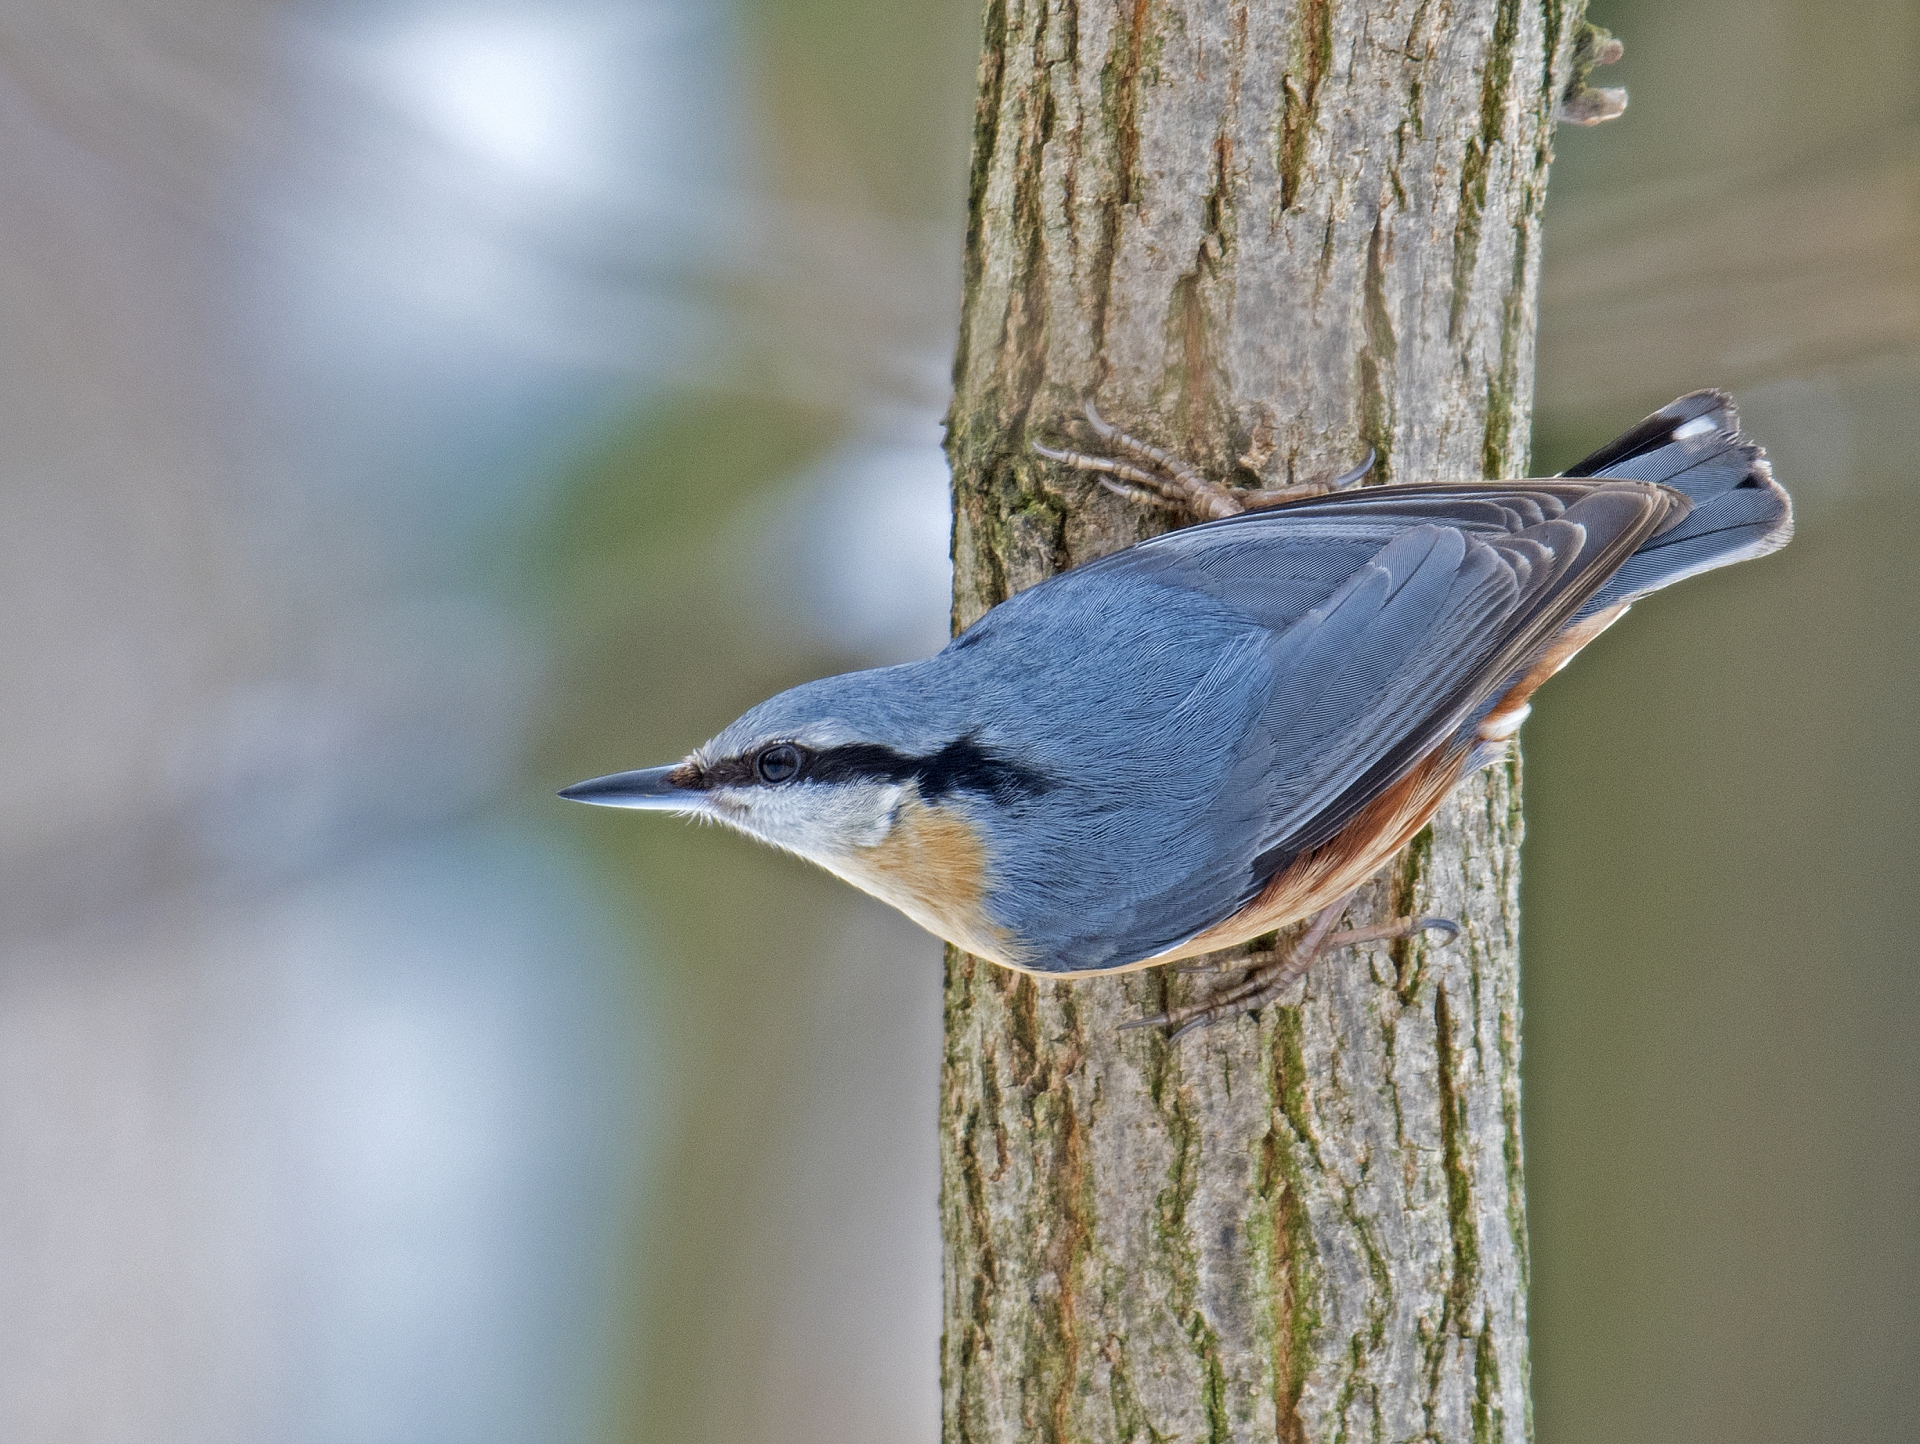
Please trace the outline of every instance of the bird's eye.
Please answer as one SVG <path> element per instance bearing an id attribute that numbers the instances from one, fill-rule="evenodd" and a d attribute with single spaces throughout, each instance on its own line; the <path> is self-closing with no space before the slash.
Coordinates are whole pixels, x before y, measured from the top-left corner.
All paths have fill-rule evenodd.
<path id="1" fill-rule="evenodd" d="M 801 749 L 791 743 L 777 743 L 760 750 L 755 760 L 755 769 L 758 776 L 764 783 L 777 784 L 792 780 L 800 772 L 803 762 Z"/>

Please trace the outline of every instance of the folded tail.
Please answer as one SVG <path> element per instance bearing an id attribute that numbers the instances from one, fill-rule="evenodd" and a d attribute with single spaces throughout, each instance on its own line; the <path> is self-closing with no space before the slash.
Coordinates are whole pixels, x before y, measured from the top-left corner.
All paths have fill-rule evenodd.
<path id="1" fill-rule="evenodd" d="M 1637 598 L 1699 572 L 1767 554 L 1787 544 L 1793 529 L 1790 497 L 1774 480 L 1763 450 L 1739 434 L 1737 413 L 1729 394 L 1716 390 L 1700 390 L 1678 399 L 1561 474 L 1570 477 L 1603 477 L 1664 483 L 1685 493 L 1694 504 L 1688 516 L 1642 545 L 1581 610 L 1575 620 Z"/>

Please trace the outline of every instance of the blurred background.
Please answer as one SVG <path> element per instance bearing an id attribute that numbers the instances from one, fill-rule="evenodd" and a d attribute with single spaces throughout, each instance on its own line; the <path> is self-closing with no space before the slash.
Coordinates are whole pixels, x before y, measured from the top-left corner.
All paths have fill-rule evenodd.
<path id="1" fill-rule="evenodd" d="M 35 1443 L 929 1442 L 937 1436 L 939 947 L 825 876 L 720 832 L 558 804 L 551 791 L 583 776 L 674 758 L 766 692 L 819 672 L 926 653 L 945 635 L 948 580 L 939 424 L 956 313 L 977 0 L 19 0 L 0 24 L 0 1123 L 0 1438 Z M 1920 9 L 1908 0 L 1601 0 L 1592 15 L 1627 40 L 1625 119 L 1560 135 L 1547 232 L 1535 457 L 1551 471 L 1682 390 L 1728 384 L 1800 505 L 1788 553 L 1648 600 L 1543 696 L 1527 733 L 1526 1073 L 1538 1435 L 1546 1440 L 1902 1440 L 1920 1436 L 1919 978 L 1920 636 Z"/>

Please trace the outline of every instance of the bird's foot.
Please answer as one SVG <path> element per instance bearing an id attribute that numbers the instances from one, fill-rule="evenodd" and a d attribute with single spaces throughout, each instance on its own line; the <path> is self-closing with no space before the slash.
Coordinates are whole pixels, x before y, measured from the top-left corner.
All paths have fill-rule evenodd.
<path id="1" fill-rule="evenodd" d="M 1330 949 L 1408 937 L 1426 931 L 1443 931 L 1447 942 L 1459 934 L 1458 924 L 1438 917 L 1403 917 L 1373 926 L 1333 931 L 1350 899 L 1345 899 L 1316 915 L 1308 930 L 1288 949 L 1253 954 L 1235 960 L 1174 965 L 1178 972 L 1216 971 L 1233 966 L 1247 969 L 1241 979 L 1221 992 L 1198 1003 L 1120 1025 L 1122 1031 L 1156 1027 L 1169 1028 L 1168 1042 L 1237 1014 L 1252 1014 L 1278 998 L 1303 978 L 1317 957 Z"/>
<path id="2" fill-rule="evenodd" d="M 1376 457 L 1371 447 L 1360 465 L 1334 478 L 1269 489 L 1229 488 L 1209 479 L 1192 466 L 1155 445 L 1137 439 L 1106 421 L 1090 401 L 1083 410 L 1086 422 L 1100 440 L 1121 455 L 1097 455 L 1069 449 L 1054 449 L 1035 441 L 1030 444 L 1036 454 L 1074 468 L 1099 474 L 1101 486 L 1140 504 L 1185 510 L 1210 519 L 1225 518 L 1288 501 L 1346 488 L 1360 481 L 1371 469 Z"/>

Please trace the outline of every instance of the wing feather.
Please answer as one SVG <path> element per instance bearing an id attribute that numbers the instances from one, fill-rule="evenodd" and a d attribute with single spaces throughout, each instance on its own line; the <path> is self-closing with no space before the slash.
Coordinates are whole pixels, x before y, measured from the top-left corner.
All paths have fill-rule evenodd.
<path id="1" fill-rule="evenodd" d="M 1450 738 L 1524 658 L 1558 630 L 1641 543 L 1685 514 L 1686 500 L 1666 487 L 1642 482 L 1569 481 L 1374 489 L 1186 529 L 1093 565 L 1138 567 L 1159 583 L 1204 592 L 1270 629 L 1267 661 L 1275 679 L 1269 702 L 1242 739 L 1215 802 L 1216 857 L 1231 859 L 1233 907 L 1251 899 L 1289 860 L 1335 835 L 1410 764 Z"/>
<path id="2" fill-rule="evenodd" d="M 1174 532 L 1057 577 L 997 608 L 952 643 L 939 665 L 969 674 L 967 717 L 951 723 L 1018 754 L 1061 785 L 995 814 L 1004 842 L 996 865 L 996 919 L 1017 933 L 1048 968 L 1069 972 L 1117 966 L 1165 951 L 1241 910 L 1290 859 L 1336 835 L 1369 803 L 1460 728 L 1644 541 L 1685 514 L 1688 501 L 1670 488 L 1639 481 L 1570 479 L 1539 482 L 1381 488 L 1295 504 Z M 1043 676 L 1071 653 L 1079 691 L 1056 702 Z"/>

